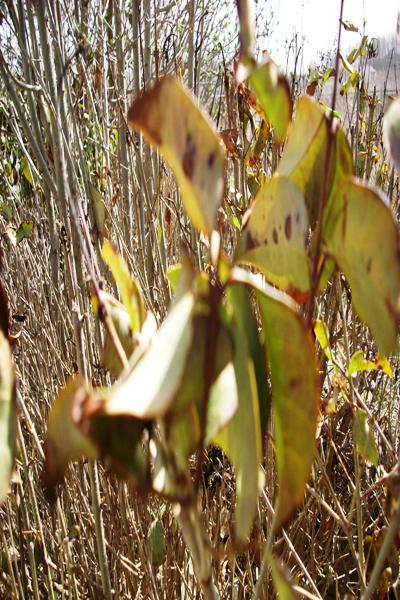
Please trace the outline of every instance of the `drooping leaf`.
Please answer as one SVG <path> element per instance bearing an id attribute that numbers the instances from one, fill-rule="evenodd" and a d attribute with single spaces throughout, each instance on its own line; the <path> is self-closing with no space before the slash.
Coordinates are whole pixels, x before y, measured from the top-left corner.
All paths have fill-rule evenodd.
<path id="1" fill-rule="evenodd" d="M 46 459 L 45 464 L 44 479 L 46 487 L 50 494 L 56 485 L 62 481 L 68 462 L 78 460 L 84 457 L 91 459 L 97 458 L 98 451 L 92 440 L 84 434 L 79 426 L 83 413 L 83 408 L 90 394 L 80 376 L 70 378 L 65 387 L 61 389 L 53 403 L 49 414 L 45 448 Z"/>
<path id="2" fill-rule="evenodd" d="M 33 181 L 31 168 L 25 157 L 22 157 L 21 162 L 20 168 L 22 173 L 24 177 L 29 183 L 32 187 L 33 185 Z"/>
<path id="3" fill-rule="evenodd" d="M 271 283 L 290 293 L 305 294 L 310 289 L 310 264 L 305 247 L 308 230 L 308 217 L 306 207 L 301 193 L 295 184 L 289 179 L 285 177 L 276 176 L 261 187 L 251 208 L 249 219 L 243 231 L 237 254 L 237 261 L 247 263 L 260 269 Z"/>
<path id="4" fill-rule="evenodd" d="M 277 173 L 290 178 L 299 188 L 304 197 L 308 211 L 310 225 L 313 225 L 317 218 L 325 176 L 325 165 L 328 137 L 328 120 L 324 109 L 308 97 L 301 97 L 298 103 L 295 118 L 288 134 L 288 140 L 282 157 L 278 165 Z M 343 174 L 352 173 L 352 155 L 345 136 L 341 128 L 336 127 L 328 175 L 327 197 L 335 179 Z"/>
<path id="5" fill-rule="evenodd" d="M 144 421 L 128 416 L 110 416 L 102 414 L 101 410 L 89 416 L 89 431 L 91 439 L 95 441 L 101 457 L 110 468 L 122 478 L 126 479 L 140 489 L 146 489 L 150 481 L 150 475 L 149 458 L 141 443 L 144 426 Z"/>
<path id="6" fill-rule="evenodd" d="M 354 415 L 353 428 L 353 436 L 359 453 L 367 463 L 371 464 L 376 467 L 379 465 L 379 454 L 372 430 L 369 426 L 366 414 L 364 410 L 357 408 Z"/>
<path id="7" fill-rule="evenodd" d="M 296 600 L 297 596 L 290 580 L 290 575 L 287 568 L 279 562 L 279 561 L 270 551 L 268 554 L 268 564 L 271 572 L 272 578 L 279 600 Z"/>
<path id="8" fill-rule="evenodd" d="M 395 349 L 399 318 L 400 276 L 399 232 L 391 211 L 378 192 L 362 184 L 352 177 L 345 177 L 335 189 L 327 207 L 323 236 L 326 253 L 333 257 L 350 284 L 354 306 L 360 317 L 370 328 L 377 342 L 379 351 L 383 355 L 387 355 Z"/>
<path id="9" fill-rule="evenodd" d="M 110 269 L 116 283 L 120 292 L 122 301 L 129 315 L 132 333 L 135 333 L 141 329 L 145 318 L 145 313 L 142 296 L 138 282 L 130 275 L 128 268 L 122 257 L 118 254 L 109 240 L 105 240 L 102 247 L 102 256 L 105 262 Z"/>
<path id="10" fill-rule="evenodd" d="M 348 375 L 350 376 L 358 372 L 368 370 L 379 370 L 385 373 L 390 377 L 393 377 L 392 369 L 388 360 L 386 357 L 378 357 L 374 361 L 365 359 L 362 350 L 359 350 L 354 353 L 351 358 L 348 367 Z"/>
<path id="11" fill-rule="evenodd" d="M 104 404 L 103 410 L 105 414 L 116 415 L 129 415 L 146 420 L 161 417 L 167 412 L 179 388 L 184 371 L 188 353 L 190 349 L 193 335 L 193 326 L 192 322 L 194 303 L 194 298 L 191 292 L 187 292 L 172 308 L 150 348 L 129 375 L 121 383 L 117 383 L 109 397 Z"/>
<path id="12" fill-rule="evenodd" d="M 275 518 L 275 526 L 277 530 L 287 522 L 294 510 L 302 501 L 315 456 L 319 395 L 319 389 L 315 357 L 314 344 L 296 305 L 289 297 L 268 285 L 260 283 L 260 278 L 240 269 L 235 269 L 232 276 L 237 281 L 248 284 L 255 288 L 262 322 L 271 374 L 272 402 L 278 483 L 279 487 Z"/>
<path id="13" fill-rule="evenodd" d="M 392 158 L 397 169 L 400 170 L 400 98 L 396 98 L 390 105 L 384 117 L 383 124 L 383 137 L 385 145 Z"/>
<path id="14" fill-rule="evenodd" d="M 271 59 L 267 62 L 251 71 L 249 79 L 251 89 L 266 118 L 271 124 L 274 129 L 276 139 L 279 143 L 284 140 L 289 123 L 291 119 L 293 107 L 289 85 L 286 78 L 279 73 L 277 66 Z"/>
<path id="15" fill-rule="evenodd" d="M 234 364 L 238 395 L 238 407 L 236 413 L 226 426 L 222 428 L 213 440 L 228 456 L 235 470 L 236 480 L 236 496 L 235 529 L 237 540 L 241 543 L 245 542 L 253 524 L 259 489 L 259 468 L 261 460 L 261 447 L 262 449 L 256 374 L 253 361 L 251 359 L 246 333 L 243 329 L 241 320 L 235 320 L 236 302 L 235 293 L 229 290 L 230 307 L 232 318 L 232 332 L 235 347 Z"/>
<path id="16" fill-rule="evenodd" d="M 148 531 L 147 538 L 147 545 L 150 561 L 152 565 L 156 568 L 162 565 L 166 558 L 167 550 L 166 538 L 165 537 L 162 525 L 159 519 L 155 519 L 151 524 Z"/>
<path id="17" fill-rule="evenodd" d="M 173 171 L 181 190 L 184 206 L 193 226 L 210 237 L 215 224 L 216 215 L 222 199 L 224 182 L 224 154 L 222 146 L 207 116 L 202 112 L 181 83 L 170 77 L 164 77 L 135 101 L 129 110 L 128 119 L 131 126 L 143 132 L 146 140 L 157 147 Z"/>
<path id="18" fill-rule="evenodd" d="M 14 462 L 16 435 L 16 423 L 15 374 L 10 347 L 6 338 L 0 329 L 0 503 L 3 501 L 9 489 L 10 478 Z"/>

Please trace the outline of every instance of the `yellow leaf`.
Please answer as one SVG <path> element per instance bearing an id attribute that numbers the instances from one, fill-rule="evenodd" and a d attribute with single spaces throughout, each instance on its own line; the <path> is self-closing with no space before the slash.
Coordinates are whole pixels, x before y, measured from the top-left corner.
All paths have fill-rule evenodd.
<path id="1" fill-rule="evenodd" d="M 216 214 L 222 200 L 224 184 L 224 150 L 208 118 L 200 109 L 187 91 L 179 81 L 171 77 L 164 77 L 135 101 L 128 112 L 128 120 L 131 126 L 143 133 L 147 141 L 158 148 L 162 155 L 173 171 L 181 190 L 184 206 L 193 226 L 210 237 L 215 224 Z"/>

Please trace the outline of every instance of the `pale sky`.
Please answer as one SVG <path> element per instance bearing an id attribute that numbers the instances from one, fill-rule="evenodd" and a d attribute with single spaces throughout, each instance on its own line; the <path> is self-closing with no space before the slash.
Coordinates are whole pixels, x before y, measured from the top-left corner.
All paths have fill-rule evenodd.
<path id="1" fill-rule="evenodd" d="M 332 46 L 338 30 L 338 21 L 340 10 L 340 0 L 266 0 L 267 5 L 275 14 L 273 33 L 270 39 L 269 48 L 272 58 L 278 61 L 283 61 L 287 53 L 283 48 L 285 39 L 290 38 L 294 30 L 306 37 L 305 49 L 305 62 L 308 63 L 320 51 L 325 50 Z M 400 8 L 400 0 L 344 0 L 344 20 L 350 21 L 362 31 L 364 18 L 366 22 L 365 33 L 372 37 L 396 34 L 397 15 Z M 342 36 L 343 48 L 356 47 L 360 38 L 357 34 L 343 31 Z"/>

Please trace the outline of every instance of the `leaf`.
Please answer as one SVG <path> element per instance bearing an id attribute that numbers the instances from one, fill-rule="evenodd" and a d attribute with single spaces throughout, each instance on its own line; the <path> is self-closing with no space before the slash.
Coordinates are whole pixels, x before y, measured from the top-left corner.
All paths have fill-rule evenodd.
<path id="1" fill-rule="evenodd" d="M 129 315 L 131 328 L 133 333 L 140 331 L 145 319 L 145 313 L 142 296 L 138 282 L 131 276 L 124 260 L 117 252 L 109 240 L 105 240 L 102 247 L 102 257 L 108 267 L 109 267 L 120 292 L 122 301 Z"/>
<path id="2" fill-rule="evenodd" d="M 136 488 L 146 490 L 150 482 L 149 459 L 141 443 L 145 423 L 141 420 L 128 416 L 110 416 L 102 414 L 102 407 L 100 403 L 98 412 L 88 414 L 89 420 L 89 431 L 91 439 L 95 441 L 102 459 L 117 473 L 119 477 L 128 480 L 130 484 L 134 484 Z M 96 396 L 102 395 L 101 391 L 96 390 Z M 110 391 L 110 387 L 106 391 L 106 398 Z"/>
<path id="3" fill-rule="evenodd" d="M 80 376 L 76 376 L 68 380 L 67 385 L 61 389 L 53 403 L 49 413 L 45 447 L 45 458 L 44 480 L 48 493 L 52 496 L 52 491 L 56 485 L 62 481 L 68 462 L 78 460 L 84 457 L 91 459 L 97 458 L 99 452 L 90 438 L 83 434 L 80 428 L 80 422 L 82 418 L 84 405 L 91 396 Z"/>
<path id="4" fill-rule="evenodd" d="M 393 377 L 392 369 L 388 360 L 386 357 L 379 357 L 374 361 L 369 360 L 365 359 L 361 350 L 359 350 L 353 354 L 350 360 L 348 367 L 348 375 L 350 376 L 358 372 L 368 370 L 379 370 L 385 373 L 390 377 Z"/>
<path id="5" fill-rule="evenodd" d="M 324 109 L 308 97 L 301 97 L 298 103 L 295 119 L 289 131 L 288 138 L 283 155 L 278 165 L 277 173 L 290 178 L 298 187 L 303 194 L 309 215 L 309 225 L 313 225 L 317 218 L 325 176 L 324 170 L 328 136 L 328 122 Z M 335 135 L 331 157 L 328 181 L 328 193 L 331 188 L 335 179 L 343 174 L 352 173 L 352 155 L 344 134 L 341 129 L 337 127 Z"/>
<path id="6" fill-rule="evenodd" d="M 112 392 L 104 405 L 104 413 L 111 415 L 129 415 L 146 420 L 161 417 L 167 412 L 179 388 L 184 371 L 187 356 L 190 349 L 193 335 L 193 326 L 192 322 L 194 303 L 192 292 L 187 292 L 172 308 L 148 351 L 124 381 L 115 385 Z"/>
<path id="7" fill-rule="evenodd" d="M 335 189 L 327 207 L 323 233 L 323 239 L 326 252 L 333 257 L 350 284 L 354 306 L 360 317 L 370 328 L 377 342 L 379 351 L 383 355 L 387 355 L 395 349 L 399 316 L 400 276 L 399 232 L 391 211 L 378 192 L 364 185 L 354 178 L 346 176 Z"/>
<path id="8" fill-rule="evenodd" d="M 392 101 L 383 119 L 383 138 L 385 146 L 392 158 L 398 171 L 400 168 L 400 97 Z"/>
<path id="9" fill-rule="evenodd" d="M 348 21 L 342 20 L 341 22 L 343 26 L 346 31 L 359 33 L 359 29 L 352 23 Z"/>
<path id="10" fill-rule="evenodd" d="M 11 351 L 8 341 L 0 329 L 0 503 L 4 500 L 9 489 L 11 474 L 14 462 L 16 437 L 16 401 L 15 397 L 16 389 L 15 372 L 13 364 Z"/>
<path id="11" fill-rule="evenodd" d="M 146 541 L 149 554 L 150 561 L 153 566 L 157 568 L 162 565 L 166 558 L 167 552 L 167 548 L 166 539 L 163 530 L 162 525 L 159 519 L 155 519 L 151 524 L 149 528 Z"/>
<path id="12" fill-rule="evenodd" d="M 211 387 L 208 402 L 207 420 L 204 445 L 208 446 L 221 430 L 233 417 L 236 412 L 238 405 L 238 393 L 236 377 L 233 363 L 231 361 L 219 375 Z"/>
<path id="13" fill-rule="evenodd" d="M 0 213 L 4 214 L 8 220 L 11 220 L 13 216 L 13 212 L 11 207 L 6 203 L 5 202 L 1 202 L 0 205 Z"/>
<path id="14" fill-rule="evenodd" d="M 26 237 L 27 237 L 32 230 L 33 226 L 33 222 L 31 221 L 25 221 L 20 224 L 20 225 L 17 230 L 15 235 L 16 237 L 16 244 L 18 244 Z"/>
<path id="15" fill-rule="evenodd" d="M 90 183 L 89 184 L 90 196 L 92 204 L 93 212 L 95 223 L 100 240 L 103 240 L 106 211 L 105 205 L 102 194 L 98 190 L 96 186 Z"/>
<path id="16" fill-rule="evenodd" d="M 129 359 L 135 347 L 133 336 L 132 337 L 131 322 L 128 313 L 122 305 L 114 301 L 113 303 L 107 301 L 107 307 L 116 332 L 127 357 Z M 116 351 L 112 339 L 106 330 L 104 341 L 104 345 L 102 353 L 102 360 L 105 367 L 116 378 L 120 375 L 123 369 L 123 365 Z"/>
<path id="17" fill-rule="evenodd" d="M 262 285 L 258 277 L 237 267 L 232 274 L 234 280 L 250 285 L 255 288 L 264 332 L 271 375 L 272 401 L 274 424 L 274 435 L 279 489 L 275 515 L 275 528 L 278 529 L 286 523 L 297 506 L 302 502 L 307 482 L 309 478 L 316 451 L 316 436 L 319 400 L 320 398 L 315 356 L 314 344 L 296 305 L 289 297 L 266 284 Z"/>
<path id="18" fill-rule="evenodd" d="M 245 333 L 238 322 L 233 321 L 232 328 L 235 345 L 234 365 L 238 394 L 238 408 L 232 420 L 214 437 L 213 442 L 220 447 L 228 456 L 234 468 L 236 477 L 236 496 L 235 529 L 236 537 L 239 543 L 244 543 L 251 530 L 255 514 L 259 489 L 259 466 L 261 462 L 261 437 L 257 388 L 257 384 L 254 365 L 249 355 L 249 351 Z M 235 301 L 231 294 L 233 310 L 233 320 L 235 312 Z"/>
<path id="19" fill-rule="evenodd" d="M 296 600 L 297 596 L 290 580 L 290 574 L 288 571 L 270 551 L 268 553 L 268 563 L 271 573 L 274 586 L 280 600 Z"/>
<path id="20" fill-rule="evenodd" d="M 180 263 L 172 265 L 168 268 L 166 275 L 171 286 L 173 293 L 175 293 L 178 287 L 179 280 L 182 272 L 182 266 Z"/>
<path id="21" fill-rule="evenodd" d="M 329 347 L 329 332 L 327 327 L 325 323 L 321 320 L 317 319 L 314 325 L 314 332 L 317 339 L 327 359 L 332 361 L 332 356 Z"/>
<path id="22" fill-rule="evenodd" d="M 366 413 L 362 409 L 357 408 L 354 415 L 353 428 L 353 436 L 359 453 L 366 462 L 376 467 L 379 465 L 379 455 L 373 433 L 369 426 Z"/>
<path id="23" fill-rule="evenodd" d="M 284 140 L 289 123 L 291 119 L 293 107 L 289 85 L 286 78 L 280 74 L 276 65 L 271 59 L 270 61 L 252 70 L 249 79 L 251 89 L 266 118 L 271 124 L 274 129 L 277 142 L 281 142 Z"/>
<path id="24" fill-rule="evenodd" d="M 310 289 L 310 266 L 305 247 L 308 230 L 308 217 L 306 207 L 301 193 L 295 184 L 285 177 L 276 176 L 261 187 L 250 210 L 250 215 L 243 232 L 239 243 L 237 255 L 237 262 L 243 262 L 256 267 L 261 270 L 269 281 L 282 289 L 292 293 L 296 292 L 303 294 Z"/>
<path id="25" fill-rule="evenodd" d="M 128 112 L 128 120 L 130 125 L 143 133 L 147 141 L 157 147 L 173 171 L 181 190 L 183 202 L 187 213 L 194 227 L 209 237 L 215 225 L 217 211 L 222 201 L 224 182 L 224 154 L 222 146 L 208 118 L 198 107 L 193 99 L 179 81 L 170 77 L 164 77 L 135 101 Z"/>

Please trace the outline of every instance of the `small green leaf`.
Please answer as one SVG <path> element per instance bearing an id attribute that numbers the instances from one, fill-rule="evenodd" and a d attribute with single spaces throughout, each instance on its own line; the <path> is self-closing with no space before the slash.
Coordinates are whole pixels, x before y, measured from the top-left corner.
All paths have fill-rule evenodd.
<path id="1" fill-rule="evenodd" d="M 209 395 L 205 439 L 205 445 L 209 445 L 221 430 L 233 417 L 236 412 L 238 405 L 238 394 L 236 377 L 233 363 L 230 362 L 220 374 L 211 387 Z"/>
<path id="2" fill-rule="evenodd" d="M 129 315 L 132 332 L 135 333 L 141 330 L 145 317 L 145 313 L 142 295 L 140 289 L 139 284 L 130 274 L 126 264 L 122 257 L 118 254 L 109 240 L 105 240 L 102 249 L 102 256 L 105 262 L 110 269 L 116 283 L 120 292 L 122 301 Z"/>
<path id="3" fill-rule="evenodd" d="M 143 133 L 148 142 L 159 148 L 162 155 L 173 171 L 181 190 L 183 202 L 187 213 L 194 227 L 210 237 L 215 225 L 216 215 L 222 200 L 224 184 L 224 150 L 208 118 L 199 108 L 188 92 L 179 81 L 168 76 L 159 80 L 152 88 L 145 92 L 134 102 L 129 111 L 128 118 L 130 125 Z"/>
<path id="4" fill-rule="evenodd" d="M 342 20 L 341 22 L 343 26 L 346 31 L 359 33 L 359 29 L 352 23 L 351 22 Z"/>
<path id="5" fill-rule="evenodd" d="M 266 118 L 271 124 L 275 132 L 275 136 L 278 142 L 282 142 L 284 140 L 289 123 L 291 119 L 293 109 L 289 85 L 286 78 L 278 72 L 278 68 L 274 62 L 271 60 L 266 63 L 252 70 L 249 79 L 250 87 Z"/>
<path id="6" fill-rule="evenodd" d="M 314 332 L 317 339 L 325 355 L 328 359 L 332 361 L 332 356 L 329 347 L 329 332 L 327 327 L 325 323 L 321 320 L 317 319 L 314 325 Z"/>
<path id="7" fill-rule="evenodd" d="M 128 376 L 121 382 L 116 384 L 104 405 L 104 413 L 112 415 L 129 415 L 146 420 L 161 417 L 167 412 L 178 390 L 184 372 L 187 356 L 190 349 L 193 335 L 193 321 L 194 298 L 191 292 L 187 292 L 173 307 L 160 329 L 150 348 Z"/>
<path id="8" fill-rule="evenodd" d="M 2 331 L 0 329 L 0 458 L 0 503 L 3 501 L 9 489 L 11 474 L 14 462 L 16 435 L 16 402 L 15 395 L 16 389 L 15 374 L 10 347 Z"/>
<path id="9" fill-rule="evenodd" d="M 4 202 L 0 203 L 0 212 L 6 216 L 8 220 L 11 220 L 13 216 L 13 215 L 12 209 L 7 203 Z"/>
<path id="10" fill-rule="evenodd" d="M 33 185 L 33 181 L 31 169 L 25 157 L 22 157 L 20 167 L 22 173 L 25 178 L 29 183 L 32 187 Z"/>
<path id="11" fill-rule="evenodd" d="M 127 359 L 129 359 L 134 349 L 135 345 L 131 327 L 131 321 L 128 313 L 123 306 L 113 299 L 114 301 L 107 302 L 107 307 L 116 332 L 118 336 L 126 355 Z M 116 352 L 114 345 L 109 335 L 108 331 L 106 331 L 102 356 L 103 364 L 116 379 L 122 373 L 123 366 L 119 357 Z"/>
<path id="12" fill-rule="evenodd" d="M 368 360 L 364 358 L 363 352 L 360 350 L 353 354 L 350 360 L 348 367 L 348 375 L 350 376 L 358 372 L 368 370 L 379 370 L 385 373 L 390 377 L 393 377 L 392 369 L 388 360 L 386 357 L 379 357 L 374 361 Z"/>
<path id="13" fill-rule="evenodd" d="M 89 188 L 96 228 L 101 241 L 104 234 L 104 226 L 105 222 L 106 210 L 104 200 L 102 194 L 98 190 L 96 186 L 90 183 L 89 184 Z"/>
<path id="14" fill-rule="evenodd" d="M 239 243 L 237 255 L 237 262 L 244 262 L 256 267 L 264 273 L 269 282 L 290 293 L 305 294 L 310 289 L 310 265 L 305 246 L 308 233 L 308 215 L 303 197 L 297 186 L 287 177 L 275 176 L 260 189 L 251 208 L 249 219 L 245 227 Z"/>
<path id="15" fill-rule="evenodd" d="M 81 377 L 77 376 L 70 379 L 65 387 L 61 389 L 53 403 L 49 414 L 45 448 L 46 459 L 44 477 L 45 485 L 50 492 L 63 478 L 68 462 L 80 459 L 84 457 L 94 459 L 99 455 L 97 449 L 89 437 L 83 434 L 80 428 L 80 420 L 83 414 L 83 408 L 90 395 Z"/>
<path id="16" fill-rule="evenodd" d="M 166 558 L 167 550 L 166 538 L 164 534 L 162 525 L 159 519 L 155 519 L 151 524 L 148 531 L 147 538 L 147 546 L 149 554 L 150 561 L 153 566 L 157 568 L 163 564 Z"/>
<path id="17" fill-rule="evenodd" d="M 379 465 L 379 454 L 373 433 L 369 426 L 366 413 L 362 409 L 357 408 L 354 415 L 353 428 L 353 436 L 359 453 L 366 462 L 376 467 Z"/>
<path id="18" fill-rule="evenodd" d="M 167 277 L 170 284 L 173 292 L 175 293 L 177 289 L 179 281 L 182 271 L 182 265 L 179 263 L 170 266 L 167 271 Z"/>
<path id="19" fill-rule="evenodd" d="M 29 235 L 32 230 L 33 226 L 33 222 L 31 221 L 25 221 L 21 223 L 16 232 L 16 243 L 19 244 L 23 239 Z"/>
<path id="20" fill-rule="evenodd" d="M 377 190 L 371 189 L 352 177 L 344 177 L 334 189 L 326 210 L 323 235 L 325 251 L 335 260 L 339 268 L 345 275 L 350 285 L 354 306 L 360 317 L 370 328 L 377 342 L 380 354 L 386 355 L 395 350 L 396 345 L 399 317 L 400 276 L 399 232 L 391 210 Z"/>

